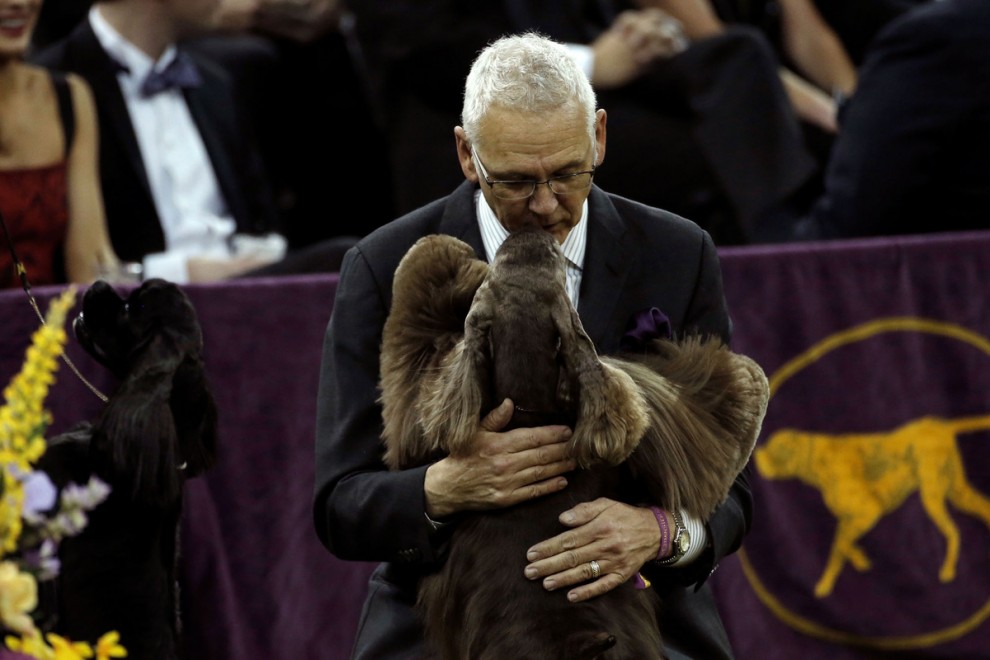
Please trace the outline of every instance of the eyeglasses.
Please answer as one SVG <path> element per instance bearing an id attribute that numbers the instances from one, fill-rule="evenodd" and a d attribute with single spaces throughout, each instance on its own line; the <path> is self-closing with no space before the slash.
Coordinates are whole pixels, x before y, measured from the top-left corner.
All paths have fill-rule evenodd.
<path id="1" fill-rule="evenodd" d="M 507 200 L 516 200 L 528 198 L 534 194 L 537 186 L 546 184 L 555 195 L 567 195 L 582 192 L 590 188 L 596 168 L 584 171 L 552 177 L 542 181 L 532 180 L 491 180 L 473 145 L 472 154 L 479 168 L 481 175 L 496 197 Z"/>

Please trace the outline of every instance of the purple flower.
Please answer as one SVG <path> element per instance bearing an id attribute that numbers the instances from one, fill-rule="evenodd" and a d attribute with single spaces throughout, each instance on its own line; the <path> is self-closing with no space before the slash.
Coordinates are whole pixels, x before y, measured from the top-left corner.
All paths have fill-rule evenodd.
<path id="1" fill-rule="evenodd" d="M 19 476 L 23 485 L 24 497 L 23 513 L 26 518 L 30 518 L 50 509 L 56 502 L 57 490 L 48 475 L 42 471 L 33 471 Z"/>
<path id="2" fill-rule="evenodd" d="M 629 352 L 638 352 L 644 350 L 648 342 L 655 339 L 669 339 L 673 336 L 670 322 L 667 316 L 657 308 L 653 307 L 635 314 L 628 324 L 626 332 L 620 342 L 621 350 Z"/>

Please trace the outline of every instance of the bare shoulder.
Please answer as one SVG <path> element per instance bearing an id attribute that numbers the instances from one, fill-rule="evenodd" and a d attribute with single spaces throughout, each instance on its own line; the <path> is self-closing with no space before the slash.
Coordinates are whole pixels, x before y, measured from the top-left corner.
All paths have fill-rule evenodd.
<path id="1" fill-rule="evenodd" d="M 84 78 L 74 73 L 65 73 L 65 77 L 71 90 L 74 106 L 77 111 L 87 111 L 91 112 L 94 105 L 93 93 L 89 85 Z"/>

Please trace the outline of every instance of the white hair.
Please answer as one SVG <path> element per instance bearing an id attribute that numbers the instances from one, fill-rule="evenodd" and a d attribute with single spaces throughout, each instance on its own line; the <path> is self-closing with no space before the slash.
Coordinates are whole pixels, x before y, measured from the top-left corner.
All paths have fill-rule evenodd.
<path id="1" fill-rule="evenodd" d="M 476 58 L 466 79 L 461 124 L 469 142 L 474 143 L 479 133 L 480 124 L 491 108 L 496 107 L 528 113 L 537 113 L 572 108 L 585 114 L 591 139 L 595 142 L 596 98 L 589 80 L 565 46 L 534 31 L 522 34 L 503 37 L 489 44 Z"/>

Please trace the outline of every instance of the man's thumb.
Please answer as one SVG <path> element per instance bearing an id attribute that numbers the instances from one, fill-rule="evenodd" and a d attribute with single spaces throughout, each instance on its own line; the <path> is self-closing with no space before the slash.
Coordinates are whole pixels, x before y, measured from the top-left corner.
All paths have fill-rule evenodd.
<path id="1" fill-rule="evenodd" d="M 482 419 L 481 424 L 482 428 L 490 432 L 499 431 L 508 424 L 512 417 L 514 407 L 510 399 L 506 398 L 499 406 L 492 410 Z"/>

